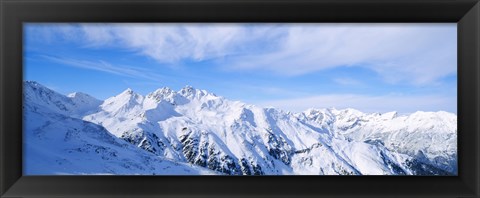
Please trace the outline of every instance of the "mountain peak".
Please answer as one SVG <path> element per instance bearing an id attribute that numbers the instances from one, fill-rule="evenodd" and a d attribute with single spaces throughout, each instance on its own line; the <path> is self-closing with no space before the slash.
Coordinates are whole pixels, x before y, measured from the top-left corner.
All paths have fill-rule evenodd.
<path id="1" fill-rule="evenodd" d="M 157 102 L 159 102 L 164 99 L 166 99 L 171 102 L 173 102 L 173 97 L 175 96 L 176 92 L 175 92 L 171 89 L 168 87 L 163 87 L 159 89 L 158 89 L 153 92 L 149 93 L 146 97 L 147 98 L 153 99 Z"/>
<path id="2" fill-rule="evenodd" d="M 86 113 L 95 109 L 103 102 L 85 93 L 77 92 L 72 93 L 67 96 L 56 92 L 44 86 L 37 82 L 33 81 L 24 81 L 24 90 L 25 100 L 28 101 L 27 104 L 32 104 L 34 103 L 43 107 L 47 110 L 62 114 L 67 114 L 74 117 L 82 117 Z"/>
<path id="3" fill-rule="evenodd" d="M 364 113 L 356 109 L 351 108 L 339 109 L 341 110 L 333 108 L 331 110 L 332 114 L 333 113 L 337 115 L 337 116 L 339 115 L 348 116 L 346 115 L 351 116 L 357 116 L 357 117 L 365 115 L 364 114 Z"/>
<path id="4" fill-rule="evenodd" d="M 34 89 L 38 88 L 46 90 L 50 90 L 50 89 L 41 84 L 36 81 L 24 81 L 24 87 L 27 87 L 36 88 Z"/>
<path id="5" fill-rule="evenodd" d="M 196 89 L 189 85 L 186 85 L 185 87 L 181 89 L 178 93 L 183 96 L 188 98 L 189 97 L 198 97 L 198 98 L 209 95 L 212 96 L 216 96 L 216 95 L 205 90 Z"/>
<path id="6" fill-rule="evenodd" d="M 28 80 L 23 82 L 25 83 L 23 84 L 34 85 L 39 85 L 39 83 L 35 81 Z"/>
<path id="7" fill-rule="evenodd" d="M 173 91 L 173 90 L 168 87 L 163 87 L 159 89 L 158 89 L 153 92 L 147 95 L 152 96 L 164 95 L 168 95 L 174 92 Z"/>
<path id="8" fill-rule="evenodd" d="M 128 88 L 122 92 L 116 96 L 115 96 L 116 98 L 121 97 L 125 97 L 129 98 L 138 96 L 139 95 L 130 88 Z"/>
<path id="9" fill-rule="evenodd" d="M 309 108 L 303 111 L 304 114 L 314 114 L 323 113 L 325 111 L 329 111 L 329 109 L 319 109 L 313 108 Z"/>
<path id="10" fill-rule="evenodd" d="M 396 111 L 391 111 L 393 112 L 389 112 L 380 114 L 379 115 L 383 117 L 381 118 L 388 119 L 393 119 L 397 117 L 398 116 L 398 112 Z"/>
<path id="11" fill-rule="evenodd" d="M 69 94 L 68 93 L 67 97 L 72 98 L 93 98 L 95 97 L 91 96 L 88 94 L 81 92 L 74 92 Z"/>
<path id="12" fill-rule="evenodd" d="M 187 85 L 179 91 L 179 95 L 180 94 L 184 96 L 194 95 L 196 90 L 197 89 L 195 89 L 191 86 L 189 85 Z"/>
<path id="13" fill-rule="evenodd" d="M 95 105 L 97 106 L 101 104 L 101 100 L 96 99 L 96 98 L 85 93 L 79 92 L 74 92 L 69 94 L 66 96 L 76 103 L 81 103 Z"/>
<path id="14" fill-rule="evenodd" d="M 127 88 L 127 89 L 122 92 L 122 93 L 129 94 L 130 94 L 130 95 L 134 93 L 132 89 L 131 88 Z"/>

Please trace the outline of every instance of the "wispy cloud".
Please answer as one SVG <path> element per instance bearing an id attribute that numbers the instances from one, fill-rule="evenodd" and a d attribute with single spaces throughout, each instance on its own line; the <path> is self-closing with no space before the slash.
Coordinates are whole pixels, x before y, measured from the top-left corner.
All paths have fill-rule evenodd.
<path id="1" fill-rule="evenodd" d="M 115 47 L 128 49 L 151 58 L 161 63 L 177 64 L 179 61 L 188 60 L 201 61 L 206 59 L 219 58 L 234 54 L 248 53 L 259 49 L 248 47 L 252 44 L 270 38 L 276 37 L 278 33 L 272 30 L 276 27 L 269 25 L 252 28 L 248 28 L 245 26 L 231 24 L 135 24 L 46 24 L 37 26 L 36 32 L 51 41 L 53 36 L 58 36 L 64 39 L 79 43 L 83 46 L 96 48 L 103 47 Z M 275 43 L 262 47 L 266 48 L 270 45 L 277 45 Z"/>
<path id="2" fill-rule="evenodd" d="M 127 77 L 138 78 L 146 79 L 154 81 L 158 81 L 166 77 L 164 76 L 153 73 L 149 70 L 142 68 L 137 68 L 129 66 L 121 65 L 113 65 L 105 61 L 99 60 L 101 61 L 92 61 L 80 60 L 68 58 L 61 57 L 47 56 L 43 55 L 42 57 L 48 60 L 65 66 L 74 67 L 85 69 L 100 71 L 108 73 Z"/>
<path id="3" fill-rule="evenodd" d="M 397 95 L 395 94 L 378 96 L 347 94 L 332 94 L 330 95 L 323 95 L 308 97 L 283 100 L 274 100 L 257 103 L 257 105 L 264 106 L 271 106 L 290 111 L 297 112 L 303 111 L 309 108 L 329 108 L 333 107 L 338 109 L 349 108 L 354 108 L 366 112 L 377 112 L 382 113 L 392 111 L 402 111 L 399 113 L 409 113 L 421 110 L 424 111 L 447 111 L 455 113 L 457 112 L 456 106 L 457 100 L 455 96 L 451 97 L 442 95 L 425 95 L 419 96 Z M 451 109 L 444 109 L 447 107 Z"/>
<path id="4" fill-rule="evenodd" d="M 330 25 L 302 25 L 287 27 L 288 35 L 281 41 L 282 45 L 279 50 L 261 56 L 251 55 L 236 58 L 232 66 L 237 69 L 266 69 L 284 75 L 300 75 L 336 67 L 362 67 L 370 69 L 383 76 L 385 80 L 391 83 L 403 82 L 414 84 L 425 84 L 434 82 L 443 77 L 456 73 L 456 29 L 454 25 L 444 24 L 336 24 Z"/>
<path id="5" fill-rule="evenodd" d="M 367 68 L 381 75 L 387 83 L 405 83 L 417 85 L 423 85 L 433 83 L 444 77 L 456 74 L 456 24 L 397 24 L 238 24 L 94 24 L 56 25 L 62 28 L 50 29 L 55 35 L 62 34 L 61 38 L 73 40 L 80 43 L 86 47 L 111 47 L 127 49 L 139 54 L 149 57 L 161 63 L 174 64 L 187 60 L 192 61 L 200 61 L 214 59 L 224 60 L 222 68 L 235 71 L 242 70 L 265 71 L 288 76 L 297 76 L 336 67 L 360 67 Z"/>
<path id="6" fill-rule="evenodd" d="M 343 77 L 345 78 L 334 78 L 333 81 L 338 84 L 348 86 L 362 86 L 365 84 L 360 81 L 352 78 L 347 78 Z"/>

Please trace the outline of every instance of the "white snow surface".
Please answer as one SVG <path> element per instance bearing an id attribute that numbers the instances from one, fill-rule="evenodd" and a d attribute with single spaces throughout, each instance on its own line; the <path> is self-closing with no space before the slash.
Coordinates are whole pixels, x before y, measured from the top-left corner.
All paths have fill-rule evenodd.
<path id="1" fill-rule="evenodd" d="M 25 81 L 24 86 L 25 162 L 27 175 L 68 174 L 100 174 L 145 175 L 159 174 L 178 175 L 228 174 L 233 175 L 336 175 L 340 174 L 369 175 L 457 175 L 457 115 L 446 112 L 419 112 L 399 117 L 396 112 L 367 114 L 354 109 L 309 109 L 300 113 L 292 113 L 273 108 L 264 108 L 226 99 L 206 91 L 187 86 L 177 92 L 165 87 L 143 96 L 129 89 L 102 102 L 84 93 L 75 93 L 64 96 L 33 81 Z"/>

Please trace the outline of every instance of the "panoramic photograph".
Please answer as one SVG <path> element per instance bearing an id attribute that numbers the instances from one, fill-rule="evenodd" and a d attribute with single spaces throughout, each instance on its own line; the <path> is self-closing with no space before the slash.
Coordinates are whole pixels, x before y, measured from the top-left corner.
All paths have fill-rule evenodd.
<path id="1" fill-rule="evenodd" d="M 454 176 L 458 174 L 457 151 L 457 23 L 183 23 L 23 23 L 23 175 L 359 175 L 405 175 Z"/>

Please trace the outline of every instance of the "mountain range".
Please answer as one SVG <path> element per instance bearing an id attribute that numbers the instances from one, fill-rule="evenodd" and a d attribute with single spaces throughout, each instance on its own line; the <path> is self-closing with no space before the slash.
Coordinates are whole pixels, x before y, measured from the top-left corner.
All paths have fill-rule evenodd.
<path id="1" fill-rule="evenodd" d="M 417 112 L 402 116 L 395 112 L 379 113 L 364 113 L 354 109 L 309 109 L 298 113 L 294 113 L 274 108 L 265 108 L 227 99 L 206 91 L 187 86 L 178 91 L 165 87 L 144 96 L 128 89 L 117 95 L 102 101 L 84 93 L 60 94 L 34 81 L 24 81 L 24 175 L 102 175 L 106 174 L 119 175 L 457 175 L 457 115 L 449 112 Z"/>

